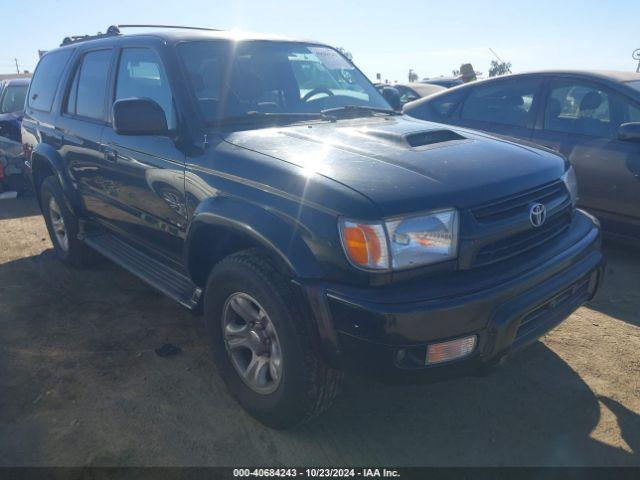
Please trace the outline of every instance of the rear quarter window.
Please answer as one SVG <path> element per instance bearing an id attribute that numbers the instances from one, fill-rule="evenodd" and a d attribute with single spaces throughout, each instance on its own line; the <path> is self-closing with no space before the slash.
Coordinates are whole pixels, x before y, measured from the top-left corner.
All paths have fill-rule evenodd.
<path id="1" fill-rule="evenodd" d="M 454 90 L 437 96 L 429 103 L 436 117 L 440 119 L 447 119 L 452 117 L 457 107 L 467 93 L 467 90 Z"/>
<path id="2" fill-rule="evenodd" d="M 434 121 L 445 121 L 453 117 L 458 106 L 466 94 L 468 90 L 455 90 L 444 93 L 440 93 L 423 101 L 417 102 L 405 111 L 406 113 L 418 119 Z"/>
<path id="3" fill-rule="evenodd" d="M 61 50 L 46 54 L 40 61 L 35 71 L 34 76 L 31 82 L 28 99 L 28 106 L 38 111 L 50 112 L 52 107 L 55 95 L 61 76 L 68 61 L 72 53 L 72 50 Z"/>

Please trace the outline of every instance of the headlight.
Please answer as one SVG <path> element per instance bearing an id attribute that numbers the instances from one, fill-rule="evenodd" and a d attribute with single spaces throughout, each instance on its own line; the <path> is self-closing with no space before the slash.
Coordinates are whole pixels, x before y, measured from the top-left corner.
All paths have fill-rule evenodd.
<path id="1" fill-rule="evenodd" d="M 342 219 L 340 225 L 341 239 L 348 258 L 357 266 L 370 269 L 400 269 L 429 264 L 455 258 L 457 254 L 458 226 L 458 213 L 454 208 L 417 216 L 409 216 L 390 220 L 384 223 L 371 223 Z"/>
<path id="2" fill-rule="evenodd" d="M 457 253 L 458 219 L 458 214 L 456 210 L 443 210 L 426 215 L 403 218 L 386 222 L 389 237 L 393 269 L 399 269 L 438 262 L 456 257 Z"/>
<path id="3" fill-rule="evenodd" d="M 570 195 L 572 204 L 574 206 L 576 205 L 578 198 L 578 189 L 577 180 L 574 169 L 571 165 L 562 177 L 561 177 Z"/>

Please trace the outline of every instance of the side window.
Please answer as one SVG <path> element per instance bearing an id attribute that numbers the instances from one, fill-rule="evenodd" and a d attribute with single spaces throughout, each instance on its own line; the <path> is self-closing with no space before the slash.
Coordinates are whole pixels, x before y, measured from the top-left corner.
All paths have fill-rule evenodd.
<path id="1" fill-rule="evenodd" d="M 70 114 L 98 120 L 105 120 L 105 101 L 108 82 L 109 71 L 111 60 L 112 50 L 101 50 L 86 53 L 75 73 L 68 95 L 65 111 Z"/>
<path id="2" fill-rule="evenodd" d="M 33 78 L 30 85 L 28 102 L 28 106 L 34 109 L 47 112 L 51 111 L 55 95 L 60 78 L 68 60 L 69 60 L 73 50 L 67 49 L 46 54 L 40 61 L 37 67 Z"/>
<path id="3" fill-rule="evenodd" d="M 419 98 L 420 98 L 414 91 L 409 88 L 401 86 L 396 86 L 395 88 L 399 90 L 400 96 L 400 100 L 401 104 L 409 103 L 410 102 Z"/>
<path id="4" fill-rule="evenodd" d="M 473 87 L 463 106 L 461 117 L 464 119 L 527 127 L 530 119 L 530 115 L 534 97 L 539 89 L 540 81 L 536 79 L 525 78 L 525 79 L 492 82 Z"/>
<path id="5" fill-rule="evenodd" d="M 28 85 L 8 85 L 3 92 L 0 92 L 0 113 L 7 113 L 19 111 L 24 109 L 25 99 L 28 87 Z"/>
<path id="6" fill-rule="evenodd" d="M 75 114 L 76 112 L 77 94 L 78 83 L 80 72 L 80 68 L 77 68 L 67 98 L 64 110 L 64 112 L 76 115 Z"/>
<path id="7" fill-rule="evenodd" d="M 465 89 L 454 90 L 443 94 L 439 94 L 428 103 L 437 117 L 443 119 L 451 118 L 461 100 L 462 100 L 467 92 L 466 88 Z"/>
<path id="8" fill-rule="evenodd" d="M 610 95 L 604 90 L 595 85 L 579 81 L 565 81 L 552 82 L 545 110 L 544 128 L 552 131 L 598 137 L 612 137 L 615 129 L 611 118 L 610 107 Z"/>
<path id="9" fill-rule="evenodd" d="M 640 122 L 640 107 L 638 104 L 634 104 L 626 100 L 625 107 L 625 111 L 626 109 L 625 115 L 624 122 Z"/>
<path id="10" fill-rule="evenodd" d="M 165 113 L 169 129 L 174 129 L 176 124 L 172 93 L 160 59 L 155 51 L 147 48 L 124 48 L 121 53 L 116 84 L 115 100 L 135 97 L 140 98 L 145 97 L 153 100 L 161 106 Z"/>

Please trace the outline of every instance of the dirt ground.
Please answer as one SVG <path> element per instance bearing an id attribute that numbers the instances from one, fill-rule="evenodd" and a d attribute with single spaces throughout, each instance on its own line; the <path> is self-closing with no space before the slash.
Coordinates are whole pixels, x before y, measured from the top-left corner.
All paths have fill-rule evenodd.
<path id="1" fill-rule="evenodd" d="M 229 395 L 216 372 L 205 343 L 202 319 L 185 311 L 131 275 L 108 262 L 91 271 L 68 269 L 56 260 L 34 199 L 0 200 L 0 465 L 338 465 L 640 465 L 640 250 L 608 244 L 605 248 L 608 261 L 606 280 L 596 299 L 490 376 L 461 379 L 432 385 L 392 387 L 350 378 L 332 411 L 291 433 L 270 431 L 245 414 Z M 167 341 L 182 347 L 182 354 L 162 359 L 153 351 Z"/>

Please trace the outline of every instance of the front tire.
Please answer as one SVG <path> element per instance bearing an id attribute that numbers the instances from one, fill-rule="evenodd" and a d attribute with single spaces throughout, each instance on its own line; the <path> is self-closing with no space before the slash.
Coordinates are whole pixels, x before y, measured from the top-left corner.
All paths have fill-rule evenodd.
<path id="1" fill-rule="evenodd" d="M 300 312 L 289 282 L 276 268 L 269 258 L 258 250 L 247 250 L 226 258 L 214 267 L 208 279 L 205 297 L 205 319 L 207 332 L 218 369 L 231 392 L 251 415 L 272 428 L 281 429 L 292 427 L 328 409 L 337 394 L 342 374 L 322 361 L 316 351 L 305 319 Z"/>

